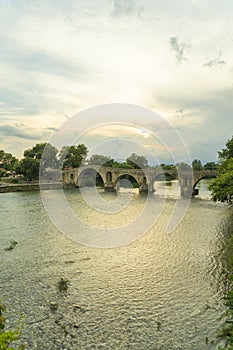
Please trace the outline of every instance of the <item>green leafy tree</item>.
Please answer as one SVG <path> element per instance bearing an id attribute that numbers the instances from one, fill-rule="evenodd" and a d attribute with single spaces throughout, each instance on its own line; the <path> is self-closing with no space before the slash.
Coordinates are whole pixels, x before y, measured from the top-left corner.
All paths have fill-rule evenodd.
<path id="1" fill-rule="evenodd" d="M 33 147 L 29 149 L 24 151 L 24 157 L 36 160 L 42 160 L 44 168 L 45 167 L 52 168 L 57 166 L 58 162 L 57 156 L 58 152 L 58 151 L 54 146 L 49 143 L 38 143 Z"/>
<path id="2" fill-rule="evenodd" d="M 115 168 L 121 168 L 128 169 L 132 169 L 133 167 L 132 165 L 127 163 L 128 162 L 118 162 L 114 161 L 113 166 Z"/>
<path id="3" fill-rule="evenodd" d="M 220 162 L 224 161 L 228 159 L 233 158 L 233 135 L 232 138 L 227 141 L 226 143 L 226 147 L 222 149 L 222 150 L 218 152 L 218 157 Z"/>
<path id="4" fill-rule="evenodd" d="M 191 171 L 192 169 L 190 165 L 186 163 L 182 162 L 178 163 L 177 162 L 176 166 L 179 171 Z"/>
<path id="5" fill-rule="evenodd" d="M 22 175 L 29 180 L 35 179 L 39 179 L 40 160 L 27 157 L 25 158 L 24 158 L 20 161 L 18 166 L 16 169 L 16 171 L 17 173 Z"/>
<path id="6" fill-rule="evenodd" d="M 141 155 L 136 155 L 138 154 L 133 153 L 126 159 L 126 163 L 130 165 L 133 169 L 137 169 L 146 168 L 148 167 L 148 161 L 146 157 Z"/>
<path id="7" fill-rule="evenodd" d="M 172 164 L 160 164 L 160 167 L 165 170 L 172 170 L 176 167 Z"/>
<path id="8" fill-rule="evenodd" d="M 232 139 L 227 141 L 226 148 L 219 152 L 218 151 L 219 157 L 219 162 L 218 175 L 209 187 L 209 188 L 212 193 L 212 199 L 215 201 L 219 201 L 223 202 L 232 203 L 233 199 L 233 136 Z"/>
<path id="9" fill-rule="evenodd" d="M 214 201 L 218 201 L 232 203 L 233 197 L 233 158 L 229 158 L 231 159 L 227 159 L 220 164 L 218 172 L 218 176 L 213 181 L 209 187 L 209 188 L 212 193 L 212 198 Z"/>
<path id="10" fill-rule="evenodd" d="M 114 164 L 115 163 L 114 160 L 107 156 L 95 154 L 91 156 L 89 162 L 87 162 L 91 165 L 104 165 L 102 166 L 112 167 Z"/>
<path id="11" fill-rule="evenodd" d="M 6 170 L 7 171 L 14 171 L 18 163 L 18 159 L 11 154 L 12 153 L 7 153 L 3 150 L 0 150 L 0 168 L 2 168 Z"/>
<path id="12" fill-rule="evenodd" d="M 74 168 L 80 167 L 81 164 L 85 159 L 87 155 L 88 151 L 87 147 L 83 144 L 78 144 L 80 145 L 64 146 L 62 149 L 60 153 L 60 161 L 63 162 L 63 168 L 69 167 Z"/>
<path id="13" fill-rule="evenodd" d="M 43 168 L 56 168 L 59 162 L 57 158 L 58 151 L 55 147 L 48 143 L 38 143 L 33 147 L 24 151 L 24 158 L 21 160 L 16 168 L 16 172 L 23 175 L 30 180 L 39 178 L 39 173 L 41 164 Z"/>
<path id="14" fill-rule="evenodd" d="M 194 171 L 198 171 L 202 170 L 202 164 L 200 160 L 196 159 L 194 159 L 192 163 L 192 166 Z"/>
<path id="15" fill-rule="evenodd" d="M 214 162 L 208 162 L 202 167 L 206 170 L 217 170 L 218 168 L 218 164 Z"/>

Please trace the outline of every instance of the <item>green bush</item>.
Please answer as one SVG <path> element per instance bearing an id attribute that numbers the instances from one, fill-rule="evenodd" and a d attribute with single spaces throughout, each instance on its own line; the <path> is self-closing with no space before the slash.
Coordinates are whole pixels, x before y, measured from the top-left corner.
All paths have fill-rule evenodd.
<path id="1" fill-rule="evenodd" d="M 11 184 L 12 183 L 18 184 L 18 179 L 16 178 L 12 178 L 11 180 Z"/>

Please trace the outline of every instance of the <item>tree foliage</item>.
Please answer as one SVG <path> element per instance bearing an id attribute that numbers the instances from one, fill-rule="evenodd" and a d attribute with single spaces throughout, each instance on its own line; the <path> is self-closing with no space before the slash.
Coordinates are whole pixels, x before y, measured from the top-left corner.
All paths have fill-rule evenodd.
<path id="1" fill-rule="evenodd" d="M 214 162 L 207 162 L 204 166 L 203 168 L 206 170 L 217 170 L 218 168 L 218 164 Z"/>
<path id="2" fill-rule="evenodd" d="M 58 162 L 57 156 L 58 150 L 54 146 L 49 143 L 38 143 L 33 147 L 24 151 L 24 158 L 21 160 L 16 168 L 16 172 L 23 175 L 28 179 L 32 180 L 33 179 L 39 179 L 39 172 L 41 164 L 45 168 L 52 168 L 57 166 L 59 161 Z"/>
<path id="3" fill-rule="evenodd" d="M 74 168 L 80 167 L 80 166 L 85 159 L 87 155 L 88 151 L 87 147 L 83 144 L 78 144 L 80 145 L 64 146 L 62 149 L 60 155 L 60 161 L 64 162 L 63 163 L 63 168 L 69 167 Z"/>
<path id="4" fill-rule="evenodd" d="M 218 152 L 218 157 L 220 162 L 224 161 L 228 159 L 233 158 L 233 135 L 232 138 L 227 141 L 226 143 L 226 147 L 222 149 L 222 150 Z"/>
<path id="5" fill-rule="evenodd" d="M 184 162 L 179 162 L 181 163 L 177 163 L 176 166 L 179 171 L 191 171 L 192 169 L 190 165 Z"/>
<path id="6" fill-rule="evenodd" d="M 212 193 L 212 199 L 215 201 L 219 201 L 223 202 L 232 203 L 233 199 L 233 136 L 232 139 L 227 141 L 226 148 L 219 152 L 219 162 L 218 175 L 209 187 L 209 188 Z"/>
<path id="7" fill-rule="evenodd" d="M 40 160 L 27 157 L 25 158 L 24 158 L 19 162 L 19 166 L 15 169 L 17 173 L 22 175 L 28 179 L 28 180 L 37 179 L 39 178 Z"/>
<path id="8" fill-rule="evenodd" d="M 194 159 L 192 163 L 192 166 L 194 171 L 198 171 L 202 170 L 202 164 L 200 160 L 196 159 Z"/>
<path id="9" fill-rule="evenodd" d="M 49 168 L 57 167 L 58 161 L 57 157 L 58 151 L 54 146 L 49 143 L 38 143 L 33 147 L 29 149 L 24 151 L 24 157 L 27 158 L 42 161 L 43 164 L 42 164 L 44 168 L 48 167 Z"/>
<path id="10" fill-rule="evenodd" d="M 160 167 L 164 170 L 174 170 L 175 168 L 174 164 L 166 164 L 162 163 L 161 165 L 160 163 Z"/>
<path id="11" fill-rule="evenodd" d="M 114 160 L 107 156 L 96 154 L 95 154 L 91 156 L 89 162 L 87 162 L 91 165 L 101 165 L 103 166 L 112 167 L 114 163 Z"/>
<path id="12" fill-rule="evenodd" d="M 130 165 L 133 169 L 147 168 L 148 166 L 148 161 L 146 157 L 141 155 L 136 155 L 138 154 L 133 153 L 126 159 L 126 163 Z"/>
<path id="13" fill-rule="evenodd" d="M 218 201 L 232 203 L 233 197 L 233 158 L 223 160 L 219 167 L 218 175 L 214 181 L 213 179 L 213 181 L 209 187 L 212 193 L 212 198 L 214 201 Z"/>
<path id="14" fill-rule="evenodd" d="M 10 153 L 5 152 L 4 150 L 0 150 L 0 168 L 2 168 L 6 170 L 7 171 L 14 171 L 18 163 L 18 159 L 15 157 Z"/>

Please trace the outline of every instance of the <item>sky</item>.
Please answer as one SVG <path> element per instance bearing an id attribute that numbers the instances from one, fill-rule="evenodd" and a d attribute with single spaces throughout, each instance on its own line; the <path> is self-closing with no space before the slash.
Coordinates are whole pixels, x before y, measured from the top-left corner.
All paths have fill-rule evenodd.
<path id="1" fill-rule="evenodd" d="M 175 128 L 183 139 L 192 159 L 201 159 L 203 163 L 217 160 L 217 151 L 223 148 L 226 142 L 233 134 L 233 26 L 232 22 L 233 4 L 232 0 L 205 0 L 173 0 L 169 1 L 153 0 L 27 0 L 0 0 L 0 148 L 21 158 L 24 150 L 33 146 L 39 142 L 48 141 L 64 122 L 81 111 L 97 105 L 115 103 L 124 103 L 138 105 L 157 113 Z M 143 153 L 145 148 L 152 153 L 159 149 L 150 144 L 146 131 L 132 130 L 132 126 L 109 126 L 87 132 L 85 140 L 93 153 L 102 152 L 114 157 L 114 148 L 111 148 L 111 141 L 124 136 L 131 145 L 127 144 L 118 156 L 125 158 L 134 151 Z M 100 136 L 102 141 L 111 140 L 106 149 L 92 145 Z M 109 114 L 109 122 L 113 121 Z"/>

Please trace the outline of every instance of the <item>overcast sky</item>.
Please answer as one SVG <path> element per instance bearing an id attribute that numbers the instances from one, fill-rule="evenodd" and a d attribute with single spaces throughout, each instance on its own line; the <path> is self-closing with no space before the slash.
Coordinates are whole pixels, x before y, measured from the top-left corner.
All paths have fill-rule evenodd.
<path id="1" fill-rule="evenodd" d="M 21 158 L 23 150 L 43 141 L 47 141 L 55 129 L 68 118 L 82 110 L 96 105 L 108 103 L 127 103 L 140 105 L 155 111 L 172 124 L 184 139 L 192 159 L 197 158 L 203 161 L 216 160 L 216 154 L 233 134 L 233 26 L 232 22 L 233 4 L 232 0 L 189 0 L 185 1 L 177 0 L 166 1 L 156 0 L 36 0 L 0 0 L 0 148 Z M 133 140 L 135 134 L 130 128 L 121 133 L 119 127 L 113 130 L 109 127 L 99 132 L 106 139 L 127 134 L 127 138 Z M 126 156 L 134 149 L 129 147 L 122 156 Z M 92 132 L 88 137 L 91 145 Z M 110 155 L 112 149 L 109 145 L 108 150 Z"/>

